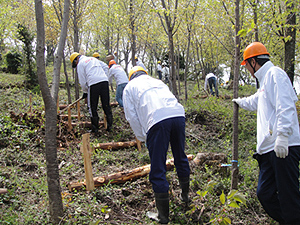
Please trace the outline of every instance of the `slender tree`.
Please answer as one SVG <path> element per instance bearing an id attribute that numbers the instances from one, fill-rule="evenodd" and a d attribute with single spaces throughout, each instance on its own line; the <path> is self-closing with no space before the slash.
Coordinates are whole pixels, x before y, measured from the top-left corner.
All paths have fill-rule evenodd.
<path id="1" fill-rule="evenodd" d="M 53 224 L 58 224 L 63 216 L 63 207 L 61 193 L 57 155 L 56 132 L 57 134 L 57 108 L 56 101 L 58 94 L 59 81 L 61 61 L 67 33 L 67 26 L 69 15 L 69 8 L 70 2 L 69 0 L 65 0 L 64 14 L 59 43 L 57 54 L 55 57 L 53 79 L 52 86 L 52 90 L 49 89 L 45 69 L 45 33 L 44 22 L 43 5 L 42 0 L 35 0 L 35 5 L 37 32 L 37 45 L 36 49 L 37 59 L 37 70 L 38 78 L 45 106 L 45 144 L 46 152 L 47 174 L 50 219 Z"/>

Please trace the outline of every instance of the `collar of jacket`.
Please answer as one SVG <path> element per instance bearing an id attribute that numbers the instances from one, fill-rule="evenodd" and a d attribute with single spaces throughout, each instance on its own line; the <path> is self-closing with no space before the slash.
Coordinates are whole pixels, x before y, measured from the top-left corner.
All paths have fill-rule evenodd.
<path id="1" fill-rule="evenodd" d="M 270 61 L 267 62 L 260 68 L 258 70 L 254 75 L 258 80 L 261 85 L 267 72 L 270 68 L 274 66 L 274 64 Z"/>
<path id="2" fill-rule="evenodd" d="M 148 75 L 143 71 L 137 71 L 136 73 L 132 74 L 132 77 L 131 75 L 130 80 L 134 80 L 133 79 L 142 75 Z"/>

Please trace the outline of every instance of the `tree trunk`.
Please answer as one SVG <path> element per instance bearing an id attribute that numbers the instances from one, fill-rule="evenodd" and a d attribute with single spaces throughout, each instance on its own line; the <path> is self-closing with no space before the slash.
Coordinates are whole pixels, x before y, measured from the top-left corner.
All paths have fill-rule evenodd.
<path id="1" fill-rule="evenodd" d="M 74 0 L 73 5 L 73 17 L 74 41 L 74 52 L 79 52 L 79 36 L 78 19 L 78 5 L 77 0 Z M 79 97 L 79 83 L 77 71 L 78 70 L 74 69 L 75 81 L 75 99 L 78 99 Z"/>
<path id="2" fill-rule="evenodd" d="M 48 86 L 45 68 L 45 33 L 44 24 L 43 5 L 42 0 L 35 0 L 35 6 L 37 29 L 37 41 L 36 54 L 38 78 L 45 106 L 45 145 L 46 151 L 47 173 L 48 192 L 49 200 L 50 219 L 52 223 L 57 224 L 59 223 L 63 215 L 63 207 L 61 193 L 57 155 L 56 137 L 57 125 L 57 110 L 56 101 L 58 94 L 59 78 L 53 77 L 53 81 L 52 92 L 55 96 L 51 96 L 51 92 Z M 69 16 L 69 0 L 65 0 L 64 16 L 58 51 L 58 55 L 55 57 L 54 76 L 59 76 L 59 69 L 61 64 L 62 52 L 64 48 L 67 31 L 67 24 Z"/>
<path id="3" fill-rule="evenodd" d="M 289 0 L 290 1 L 286 1 L 287 9 L 289 12 L 290 10 L 289 16 L 288 14 L 286 25 L 287 25 L 285 37 L 292 37 L 286 41 L 285 44 L 285 70 L 290 79 L 290 80 L 293 86 L 295 71 L 295 58 L 296 38 L 296 16 L 294 10 L 294 4 Z"/>
<path id="4" fill-rule="evenodd" d="M 237 190 L 238 182 L 238 172 L 239 174 L 238 167 L 238 109 L 239 111 L 238 106 L 235 102 L 233 108 L 233 143 L 232 164 L 231 185 L 231 189 L 233 189 Z M 238 35 L 240 25 L 239 18 L 239 0 L 236 0 L 235 3 L 235 53 L 235 57 L 234 78 L 233 97 L 236 98 L 238 97 L 238 86 L 239 74 L 240 62 L 239 58 L 240 54 L 240 38 Z"/>
<path id="5" fill-rule="evenodd" d="M 130 0 L 130 21 L 131 37 L 131 61 L 133 66 L 137 65 L 136 64 L 135 58 L 136 52 L 136 44 L 135 27 L 135 22 L 134 13 L 133 4 L 134 6 L 133 0 Z"/>

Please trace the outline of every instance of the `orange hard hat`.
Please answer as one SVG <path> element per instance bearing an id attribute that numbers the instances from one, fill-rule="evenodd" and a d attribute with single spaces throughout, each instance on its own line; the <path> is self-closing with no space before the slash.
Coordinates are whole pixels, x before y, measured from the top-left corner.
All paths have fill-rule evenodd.
<path id="1" fill-rule="evenodd" d="M 112 64 L 116 64 L 115 60 L 110 60 L 109 62 L 109 66 L 114 65 Z"/>
<path id="2" fill-rule="evenodd" d="M 245 48 L 243 55 L 244 60 L 242 61 L 241 65 L 245 65 L 246 64 L 246 60 L 255 56 L 262 55 L 270 55 L 267 50 L 265 46 L 262 43 L 258 42 L 253 42 Z"/>

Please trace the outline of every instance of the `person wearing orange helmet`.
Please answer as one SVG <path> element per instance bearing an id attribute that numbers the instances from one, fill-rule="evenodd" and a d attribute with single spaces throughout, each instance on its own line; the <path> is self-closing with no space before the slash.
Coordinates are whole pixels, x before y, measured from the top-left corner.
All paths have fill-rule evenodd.
<path id="1" fill-rule="evenodd" d="M 109 63 L 109 73 L 108 75 L 109 83 L 112 84 L 113 77 L 115 79 L 117 87 L 116 90 L 116 101 L 118 102 L 119 106 L 123 108 L 123 91 L 128 82 L 128 78 L 126 73 L 122 66 L 118 64 L 113 60 L 112 59 Z"/>
<path id="2" fill-rule="evenodd" d="M 282 224 L 300 224 L 300 203 L 299 180 L 300 145 L 299 124 L 295 103 L 298 99 L 290 80 L 286 72 L 272 63 L 269 58 L 270 56 L 265 46 L 259 42 L 254 42 L 247 46 L 243 54 L 244 59 L 240 65 L 244 65 L 253 77 L 257 78 L 260 87 L 254 95 L 248 97 L 231 100 L 244 109 L 253 111 L 257 111 L 257 141 L 256 152 L 253 157 L 258 161 L 260 170 L 257 191 L 258 198 L 266 212 L 275 220 Z"/>
<path id="3" fill-rule="evenodd" d="M 97 111 L 98 104 L 99 100 L 99 96 L 100 96 L 103 109 L 107 119 L 107 131 L 111 131 L 112 123 L 113 118 L 109 100 L 110 99 L 109 92 L 108 79 L 98 59 L 94 57 L 88 57 L 75 52 L 70 56 L 70 60 L 72 64 L 72 67 L 77 69 L 78 77 L 83 93 L 83 97 L 88 99 L 88 106 L 91 119 L 92 128 L 92 132 L 97 133 L 99 128 L 99 117 Z"/>
<path id="4" fill-rule="evenodd" d="M 148 212 L 147 216 L 152 219 L 157 220 L 160 224 L 165 224 L 169 222 L 169 184 L 166 178 L 166 161 L 168 148 L 170 142 L 178 177 L 181 189 L 181 193 L 180 197 L 183 202 L 189 202 L 188 191 L 189 193 L 189 183 L 190 169 L 188 160 L 184 151 L 185 147 L 185 112 L 183 107 L 169 89 L 167 85 L 160 80 L 154 78 L 148 75 L 146 70 L 139 66 L 135 66 L 129 72 L 129 81 L 124 90 L 123 99 L 125 116 L 133 130 L 137 138 L 141 141 L 146 141 L 151 162 L 151 170 L 149 175 L 149 179 L 152 185 L 154 191 L 156 207 L 159 213 Z"/>

